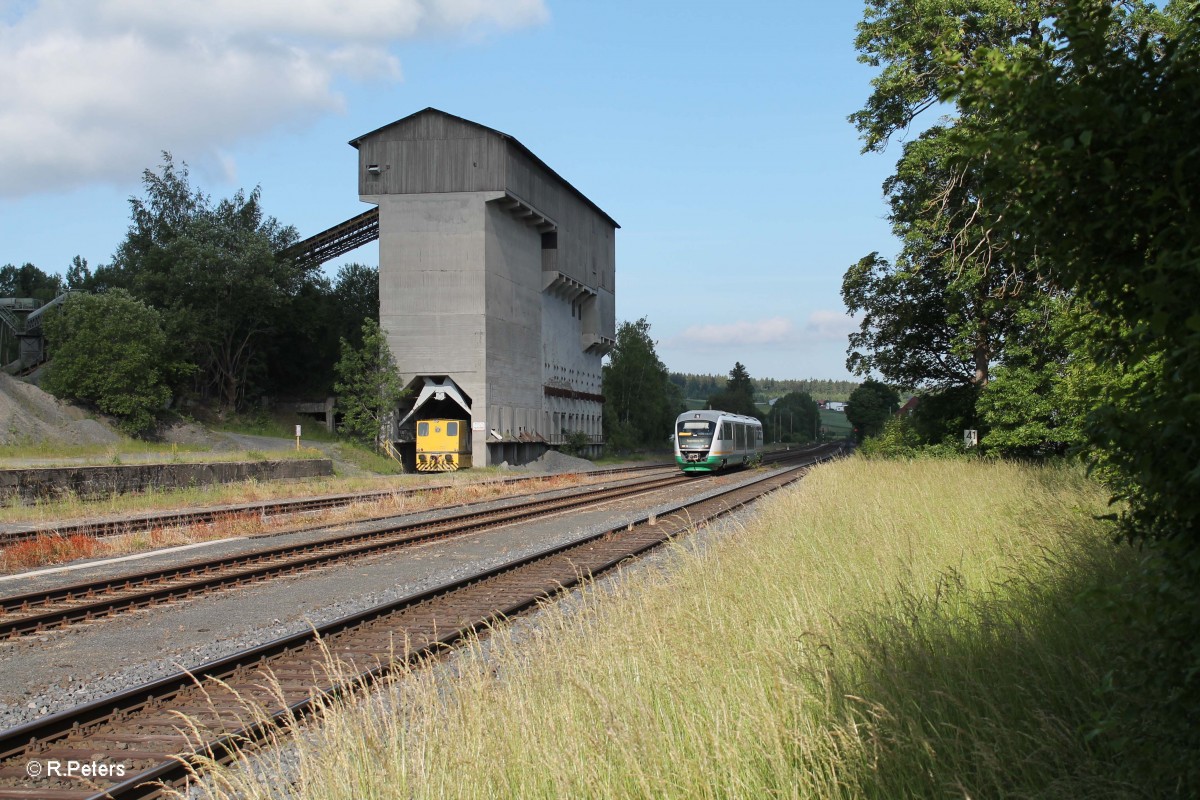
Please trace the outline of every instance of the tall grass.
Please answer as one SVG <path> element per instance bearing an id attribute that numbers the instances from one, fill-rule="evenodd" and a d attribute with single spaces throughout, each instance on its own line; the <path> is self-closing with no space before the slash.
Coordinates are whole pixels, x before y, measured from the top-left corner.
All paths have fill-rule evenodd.
<path id="1" fill-rule="evenodd" d="M 35 468 L 118 465 L 123 464 L 142 464 L 201 463 L 247 461 L 304 460 L 326 458 L 325 454 L 317 449 L 305 446 L 300 449 L 274 450 L 267 452 L 256 450 L 240 450 L 212 451 L 198 445 L 186 445 L 139 442 L 130 440 L 128 444 L 86 445 L 60 445 L 49 444 L 8 446 L 0 447 L 0 469 L 30 468 L 26 461 L 36 459 Z"/>
<path id="2" fill-rule="evenodd" d="M 150 442 L 123 437 L 116 441 L 108 443 L 69 443 L 45 441 L 0 445 L 0 468 L 9 460 L 22 460 L 33 459 L 51 461 L 62 459 L 64 464 L 76 459 L 88 459 L 97 464 L 109 463 L 114 456 L 164 455 L 164 460 L 170 460 L 170 455 L 207 452 L 209 448 L 199 445 L 177 444 L 165 448 L 161 442 Z"/>
<path id="3" fill-rule="evenodd" d="M 798 489 L 769 501 L 747 528 L 695 550 L 676 547 L 679 564 L 674 571 L 634 570 L 609 587 L 590 587 L 566 614 L 550 607 L 535 620 L 498 630 L 443 668 L 412 671 L 385 700 L 338 704 L 294 741 L 294 752 L 277 757 L 288 782 L 270 771 L 221 771 L 207 790 L 220 796 L 329 798 L 660 797 L 674 798 L 1131 797 L 1154 795 L 1156 776 L 1134 775 L 1092 735 L 1109 708 L 1102 688 L 1122 640 L 1120 585 L 1133 566 L 1132 552 L 1113 546 L 1108 528 L 1094 516 L 1105 511 L 1105 494 L 1075 471 L 978 462 L 881 462 L 856 459 L 817 469 Z"/>
<path id="4" fill-rule="evenodd" d="M 338 435 L 327 430 L 324 423 L 314 417 L 296 414 L 259 412 L 246 414 L 230 415 L 222 419 L 207 419 L 207 424 L 214 429 L 227 432 L 289 439 L 294 437 L 295 426 L 301 424 L 303 439 L 327 442 L 339 441 Z"/>

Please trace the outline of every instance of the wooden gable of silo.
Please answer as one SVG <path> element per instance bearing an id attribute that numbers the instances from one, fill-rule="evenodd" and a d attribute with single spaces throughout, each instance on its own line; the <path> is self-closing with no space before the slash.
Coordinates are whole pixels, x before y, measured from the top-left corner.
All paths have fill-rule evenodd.
<path id="1" fill-rule="evenodd" d="M 496 191 L 502 191 L 505 185 L 506 145 L 504 137 L 491 129 L 434 109 L 426 109 L 351 141 L 359 151 L 360 195 Z"/>

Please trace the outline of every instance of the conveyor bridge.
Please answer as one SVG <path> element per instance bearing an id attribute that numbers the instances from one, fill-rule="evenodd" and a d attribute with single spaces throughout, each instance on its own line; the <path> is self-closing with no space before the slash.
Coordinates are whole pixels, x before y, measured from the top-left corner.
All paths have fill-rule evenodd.
<path id="1" fill-rule="evenodd" d="M 289 256 L 299 265 L 316 266 L 329 261 L 379 238 L 379 210 L 375 207 L 329 229 L 306 239 L 282 251 L 281 255 Z"/>
<path id="2" fill-rule="evenodd" d="M 46 360 L 46 355 L 42 333 L 43 316 L 46 311 L 64 302 L 71 293 L 67 292 L 44 304 L 33 298 L 0 298 L 0 362 L 5 362 L 2 369 L 15 375 L 31 369 Z M 14 354 L 16 359 L 8 361 Z"/>

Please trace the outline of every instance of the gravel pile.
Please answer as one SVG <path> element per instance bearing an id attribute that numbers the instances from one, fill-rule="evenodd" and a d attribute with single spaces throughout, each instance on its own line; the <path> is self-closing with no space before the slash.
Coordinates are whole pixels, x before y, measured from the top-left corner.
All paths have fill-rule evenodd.
<path id="1" fill-rule="evenodd" d="M 106 444 L 120 441 L 120 436 L 111 426 L 91 418 L 82 410 L 58 400 L 38 387 L 16 379 L 5 373 L 0 373 L 0 445 L 34 444 L 44 442 L 83 444 Z"/>
<path id="2" fill-rule="evenodd" d="M 589 471 L 597 468 L 594 463 L 586 459 L 565 454 L 551 449 L 537 459 L 522 466 L 521 469 L 532 472 L 552 474 Z"/>

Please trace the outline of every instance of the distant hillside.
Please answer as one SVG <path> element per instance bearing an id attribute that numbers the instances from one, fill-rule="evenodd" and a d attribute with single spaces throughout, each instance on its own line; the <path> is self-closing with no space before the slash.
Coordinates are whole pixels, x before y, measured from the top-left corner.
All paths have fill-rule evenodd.
<path id="1" fill-rule="evenodd" d="M 792 392 L 805 392 L 818 402 L 825 400 L 847 401 L 852 391 L 859 386 L 860 382 L 816 379 L 796 379 L 780 380 L 771 378 L 761 379 L 752 378 L 755 390 L 755 400 L 766 403 Z M 728 375 L 705 375 L 671 372 L 668 378 L 682 389 L 685 398 L 691 401 L 701 401 L 724 389 Z M 704 407 L 702 403 L 695 407 Z"/>

